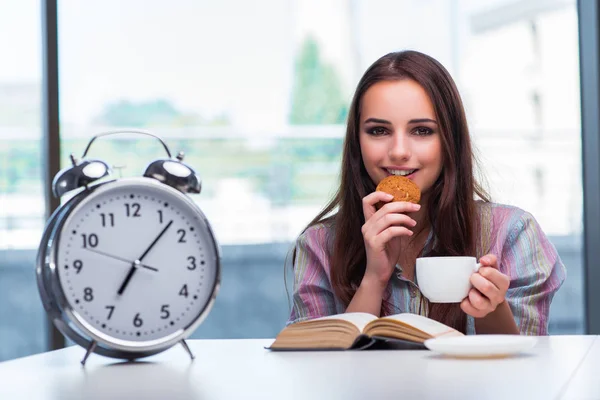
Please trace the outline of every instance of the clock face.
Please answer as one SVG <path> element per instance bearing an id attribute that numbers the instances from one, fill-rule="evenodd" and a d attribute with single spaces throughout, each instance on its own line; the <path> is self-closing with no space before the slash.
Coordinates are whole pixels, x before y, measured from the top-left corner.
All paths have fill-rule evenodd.
<path id="1" fill-rule="evenodd" d="M 56 265 L 61 286 L 75 318 L 83 325 L 111 338 L 136 342 L 155 341 L 177 334 L 196 321 L 211 299 L 218 276 L 218 256 L 215 242 L 204 217 L 188 198 L 173 189 L 147 178 L 110 182 L 99 187 L 76 206 L 61 229 L 56 256 Z"/>

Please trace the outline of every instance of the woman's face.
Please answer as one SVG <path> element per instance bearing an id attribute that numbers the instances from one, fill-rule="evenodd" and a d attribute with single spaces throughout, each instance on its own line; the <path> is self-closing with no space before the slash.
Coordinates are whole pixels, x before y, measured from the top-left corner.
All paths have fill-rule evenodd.
<path id="1" fill-rule="evenodd" d="M 441 134 L 431 101 L 422 87 L 413 80 L 405 79 L 401 80 L 379 82 L 370 87 L 363 96 L 360 112 L 359 137 L 363 162 L 370 177 L 376 185 L 384 178 L 390 175 L 403 175 L 415 182 L 425 196 L 440 175 L 443 161 L 442 156 Z"/>

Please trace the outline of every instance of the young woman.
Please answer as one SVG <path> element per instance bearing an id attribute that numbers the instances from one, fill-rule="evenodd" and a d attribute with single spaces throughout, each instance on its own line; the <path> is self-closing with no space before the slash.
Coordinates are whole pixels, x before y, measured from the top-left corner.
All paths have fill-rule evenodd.
<path id="1" fill-rule="evenodd" d="M 345 312 L 368 312 L 379 316 L 408 312 L 426 315 L 468 334 L 481 333 L 547 334 L 549 310 L 552 297 L 565 279 L 566 271 L 554 247 L 549 241 L 532 215 L 518 208 L 493 203 L 475 180 L 473 172 L 474 159 L 465 113 L 458 90 L 446 69 L 432 58 L 415 50 L 386 54 L 367 70 L 359 83 L 350 108 L 344 145 L 340 186 L 335 196 L 298 238 L 293 254 L 294 282 L 293 309 L 288 323 Z M 483 266 L 471 276 L 472 289 L 460 304 L 429 303 L 420 292 L 415 275 L 416 257 L 445 255 L 476 256 Z M 418 185 L 422 193 L 420 205 L 404 202 L 390 202 L 392 196 L 375 190 L 377 183 L 390 174 L 406 176 Z M 379 202 L 387 203 L 377 211 L 375 204 Z"/>

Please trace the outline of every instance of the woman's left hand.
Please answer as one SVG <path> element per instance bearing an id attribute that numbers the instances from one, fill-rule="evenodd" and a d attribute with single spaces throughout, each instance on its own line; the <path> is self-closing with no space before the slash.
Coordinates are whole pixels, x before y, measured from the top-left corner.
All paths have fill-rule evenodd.
<path id="1" fill-rule="evenodd" d="M 480 258 L 481 267 L 478 272 L 472 274 L 470 280 L 473 287 L 469 292 L 468 296 L 461 302 L 461 309 L 467 314 L 477 318 L 482 318 L 496 310 L 496 307 L 505 301 L 505 296 L 510 284 L 510 278 L 498 270 L 497 259 L 495 255 L 488 254 Z"/>

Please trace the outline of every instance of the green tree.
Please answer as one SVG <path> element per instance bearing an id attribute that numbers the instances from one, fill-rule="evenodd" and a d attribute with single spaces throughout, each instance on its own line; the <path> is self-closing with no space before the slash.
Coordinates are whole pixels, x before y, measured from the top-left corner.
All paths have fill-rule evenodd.
<path id="1" fill-rule="evenodd" d="M 103 124 L 114 126 L 135 126 L 164 125 L 168 124 L 181 115 L 171 103 L 165 100 L 160 99 L 147 102 L 136 103 L 126 100 L 122 100 L 106 105 L 103 111 L 96 121 Z"/>
<path id="2" fill-rule="evenodd" d="M 322 60 L 317 41 L 311 37 L 307 37 L 304 42 L 295 64 L 295 80 L 293 88 L 291 112 L 289 118 L 290 123 L 297 125 L 320 124 L 337 124 L 344 123 L 348 111 L 347 100 L 343 93 L 338 75 L 333 67 Z"/>
<path id="3" fill-rule="evenodd" d="M 100 115 L 93 121 L 98 124 L 112 126 L 148 127 L 153 126 L 168 126 L 173 127 L 199 125 L 223 126 L 230 123 L 229 117 L 225 114 L 219 115 L 211 120 L 206 120 L 196 114 L 180 112 L 170 101 L 163 99 L 156 99 L 151 101 L 141 102 L 134 102 L 127 100 L 121 100 L 106 105 Z"/>

